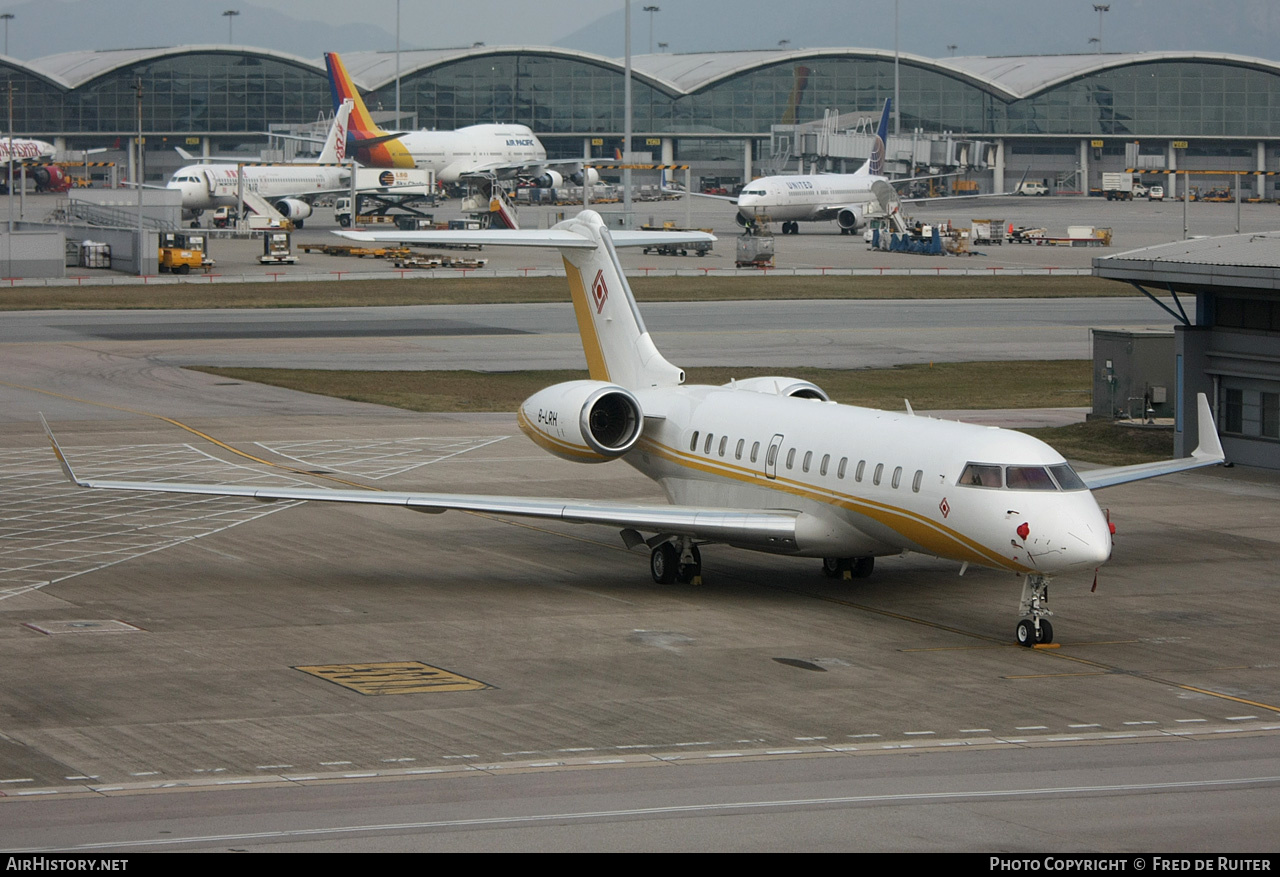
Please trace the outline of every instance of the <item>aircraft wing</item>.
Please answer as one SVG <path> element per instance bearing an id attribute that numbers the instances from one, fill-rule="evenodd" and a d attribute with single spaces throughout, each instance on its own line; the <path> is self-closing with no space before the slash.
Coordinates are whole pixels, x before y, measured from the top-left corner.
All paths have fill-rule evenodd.
<path id="1" fill-rule="evenodd" d="M 707 540 L 779 546 L 795 546 L 798 510 L 751 510 L 527 497 L 326 489 L 310 487 L 265 487 L 186 483 L 119 481 L 80 478 L 75 474 L 46 421 L 40 416 L 51 446 L 67 479 L 80 488 L 238 497 L 265 501 L 311 501 L 396 506 L 419 512 L 438 513 L 453 510 L 605 525 L 668 534 L 679 534 Z"/>
<path id="2" fill-rule="evenodd" d="M 1225 457 L 1205 394 L 1197 394 L 1198 422 L 1198 445 L 1190 457 L 1118 467 L 1110 467 L 1086 471 L 1078 473 L 1086 485 L 1094 490 L 1131 482 L 1224 463 Z"/>
<path id="3" fill-rule="evenodd" d="M 738 200 L 736 196 L 719 195 L 696 192 L 688 192 L 683 189 L 679 189 L 663 188 L 664 194 L 681 195 L 690 195 L 694 197 L 704 198 L 737 204 Z"/>
<path id="4" fill-rule="evenodd" d="M 597 245 L 593 241 L 565 229 L 533 230 L 490 229 L 486 230 L 360 231 L 333 231 L 335 235 L 361 242 L 443 243 L 572 248 L 592 249 Z M 709 243 L 717 240 L 714 235 L 702 232 L 653 231 L 630 231 L 620 230 L 609 233 L 615 247 L 648 247 L 673 244 Z"/>

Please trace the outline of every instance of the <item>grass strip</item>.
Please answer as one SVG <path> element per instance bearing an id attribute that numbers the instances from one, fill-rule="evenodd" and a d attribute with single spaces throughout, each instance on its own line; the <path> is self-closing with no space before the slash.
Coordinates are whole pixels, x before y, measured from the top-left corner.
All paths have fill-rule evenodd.
<path id="1" fill-rule="evenodd" d="M 451 304 L 568 302 L 568 294 L 563 277 L 487 278 L 360 279 L 355 275 L 346 281 L 226 283 L 193 282 L 158 286 L 11 287 L 0 289 L 0 310 L 263 308 L 396 306 Z M 1091 277 L 891 277 L 869 276 L 841 277 L 717 277 L 713 274 L 705 277 L 639 277 L 629 280 L 638 301 L 696 301 L 830 299 L 940 299 L 1126 297 L 1139 294 L 1128 285 Z"/>

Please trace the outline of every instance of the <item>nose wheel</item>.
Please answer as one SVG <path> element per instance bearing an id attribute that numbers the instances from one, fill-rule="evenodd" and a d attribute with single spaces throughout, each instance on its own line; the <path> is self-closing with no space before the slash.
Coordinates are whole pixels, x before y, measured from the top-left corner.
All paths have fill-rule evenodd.
<path id="1" fill-rule="evenodd" d="M 1026 617 L 1019 621 L 1015 630 L 1016 640 L 1019 645 L 1026 647 L 1053 642 L 1053 627 L 1047 618 L 1053 614 L 1047 607 L 1049 579 L 1041 574 L 1028 574 L 1025 580 L 1020 605 L 1020 614 Z"/>

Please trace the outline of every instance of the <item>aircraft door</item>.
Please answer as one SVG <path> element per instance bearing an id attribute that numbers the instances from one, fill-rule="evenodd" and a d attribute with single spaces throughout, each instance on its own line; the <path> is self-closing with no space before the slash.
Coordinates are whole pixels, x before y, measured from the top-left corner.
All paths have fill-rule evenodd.
<path id="1" fill-rule="evenodd" d="M 207 188 L 209 197 L 215 197 L 217 194 L 217 182 L 216 177 L 213 171 L 207 169 L 203 171 L 203 175 Z"/>
<path id="2" fill-rule="evenodd" d="M 777 462 L 784 436 L 781 434 L 776 434 L 771 440 L 765 456 L 765 474 L 767 478 L 772 479 L 776 478 L 776 470 Z"/>

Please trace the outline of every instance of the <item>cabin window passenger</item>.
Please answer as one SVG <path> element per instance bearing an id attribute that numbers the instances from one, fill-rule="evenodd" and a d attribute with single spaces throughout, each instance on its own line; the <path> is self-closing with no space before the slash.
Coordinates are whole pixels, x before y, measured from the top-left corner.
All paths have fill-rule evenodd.
<path id="1" fill-rule="evenodd" d="M 695 430 L 692 435 L 690 446 L 690 452 L 696 452 L 697 448 L 698 441 L 700 432 Z"/>
<path id="2" fill-rule="evenodd" d="M 843 456 L 838 464 L 837 475 L 838 479 L 844 479 L 846 473 L 848 458 Z"/>
<path id="3" fill-rule="evenodd" d="M 827 475 L 830 459 L 830 455 L 828 454 L 823 456 L 820 467 L 820 475 L 825 476 Z"/>
<path id="4" fill-rule="evenodd" d="M 735 452 L 735 459 L 740 460 L 742 457 L 745 443 L 745 439 L 739 439 L 736 445 Z"/>
<path id="5" fill-rule="evenodd" d="M 1049 476 L 1045 468 L 1038 466 L 1008 466 L 1006 472 L 1006 485 L 1009 489 L 1022 490 L 1056 490 L 1056 486 Z"/>
<path id="6" fill-rule="evenodd" d="M 757 461 L 758 453 L 760 447 L 760 443 L 758 441 L 753 444 L 750 455 L 750 460 L 753 464 Z"/>
<path id="7" fill-rule="evenodd" d="M 873 476 L 873 485 L 879 486 L 881 482 L 884 466 L 882 463 L 876 465 Z"/>
<path id="8" fill-rule="evenodd" d="M 809 472 L 812 458 L 812 452 L 810 451 L 803 456 L 802 469 L 805 473 Z"/>
<path id="9" fill-rule="evenodd" d="M 860 460 L 856 468 L 855 477 L 855 482 L 861 482 L 863 478 L 866 460 Z"/>
<path id="10" fill-rule="evenodd" d="M 767 455 L 767 466 L 771 467 L 775 466 L 778 452 L 780 446 L 774 445 L 770 445 Z"/>
<path id="11" fill-rule="evenodd" d="M 913 492 L 918 493 L 921 487 L 923 471 L 918 469 L 914 476 L 912 486 Z"/>
<path id="12" fill-rule="evenodd" d="M 791 470 L 794 466 L 794 462 L 797 449 L 793 448 L 789 450 L 786 460 L 786 468 Z"/>
<path id="13" fill-rule="evenodd" d="M 727 436 L 722 436 L 719 445 L 718 452 L 719 456 L 724 457 L 726 452 L 727 444 Z"/>
<path id="14" fill-rule="evenodd" d="M 959 485 L 999 488 L 1003 487 L 1002 467 L 995 465 L 968 463 L 963 471 L 958 483 Z"/>
<path id="15" fill-rule="evenodd" d="M 705 440 L 703 453 L 708 455 L 710 454 L 714 438 L 713 434 L 708 433 Z"/>
<path id="16" fill-rule="evenodd" d="M 895 489 L 899 488 L 903 469 L 901 466 L 895 468 L 893 473 L 891 485 Z"/>

